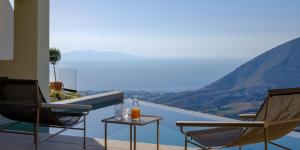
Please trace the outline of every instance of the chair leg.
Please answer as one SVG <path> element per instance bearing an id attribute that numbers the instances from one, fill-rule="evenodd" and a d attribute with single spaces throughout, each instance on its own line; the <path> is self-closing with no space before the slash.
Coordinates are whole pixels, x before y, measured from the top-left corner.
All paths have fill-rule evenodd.
<path id="1" fill-rule="evenodd" d="M 185 133 L 185 150 L 187 150 L 187 146 L 188 142 L 187 135 Z"/>
<path id="2" fill-rule="evenodd" d="M 86 115 L 84 115 L 84 128 L 83 133 L 84 131 L 83 135 L 84 133 L 83 139 L 84 137 L 83 142 L 84 146 L 83 147 L 85 150 L 86 146 Z"/>
<path id="3" fill-rule="evenodd" d="M 40 125 L 36 124 L 34 126 L 34 138 L 35 150 L 38 150 L 39 143 L 38 138 L 39 140 L 39 126 Z"/>
<path id="4" fill-rule="evenodd" d="M 36 121 L 34 125 L 35 125 L 34 128 L 34 136 L 35 150 L 38 150 L 39 144 L 39 117 L 40 113 L 39 110 L 40 112 L 39 108 L 37 108 L 36 119 Z"/>
<path id="5" fill-rule="evenodd" d="M 265 150 L 268 150 L 268 142 L 265 141 L 264 144 Z"/>
<path id="6" fill-rule="evenodd" d="M 35 122 L 33 126 L 34 138 L 34 144 L 36 144 L 37 143 L 36 134 L 35 135 L 36 131 L 36 126 Z"/>
<path id="7" fill-rule="evenodd" d="M 268 135 L 267 128 L 264 128 L 264 146 L 265 150 L 268 150 Z"/>
<path id="8" fill-rule="evenodd" d="M 242 150 L 242 146 L 240 144 L 239 146 L 239 150 Z"/>

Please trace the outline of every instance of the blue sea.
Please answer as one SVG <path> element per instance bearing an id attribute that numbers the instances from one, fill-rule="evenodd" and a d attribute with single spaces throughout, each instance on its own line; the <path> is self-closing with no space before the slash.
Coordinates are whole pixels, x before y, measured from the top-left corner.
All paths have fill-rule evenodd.
<path id="1" fill-rule="evenodd" d="M 64 77 L 65 80 L 75 80 L 71 83 L 77 82 L 71 86 L 76 86 L 77 90 L 100 90 L 98 91 L 107 90 L 132 90 L 151 91 L 174 92 L 198 89 L 210 83 L 219 79 L 232 71 L 247 60 L 239 59 L 174 59 L 152 58 L 135 58 L 133 59 L 63 59 L 58 65 L 58 69 L 75 69 L 77 73 L 63 73 L 68 77 Z"/>

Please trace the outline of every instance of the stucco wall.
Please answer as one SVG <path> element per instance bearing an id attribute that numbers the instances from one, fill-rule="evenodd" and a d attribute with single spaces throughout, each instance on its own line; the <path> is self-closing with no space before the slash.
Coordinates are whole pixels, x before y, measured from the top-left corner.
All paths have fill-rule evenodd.
<path id="1" fill-rule="evenodd" d="M 14 26 L 13 11 L 12 5 L 10 4 L 9 0 L 0 0 L 0 60 L 12 60 L 13 58 L 13 41 L 14 35 L 13 30 Z"/>
<path id="2" fill-rule="evenodd" d="M 12 41 L 14 45 L 14 49 L 13 60 L 0 60 L 0 76 L 12 78 L 23 79 L 33 79 L 38 80 L 42 91 L 45 97 L 48 98 L 49 92 L 49 0 L 14 0 L 14 15 L 13 19 L 14 23 L 13 27 L 14 29 L 14 37 Z M 4 1 L 8 2 L 8 0 L 0 0 L 0 1 Z"/>

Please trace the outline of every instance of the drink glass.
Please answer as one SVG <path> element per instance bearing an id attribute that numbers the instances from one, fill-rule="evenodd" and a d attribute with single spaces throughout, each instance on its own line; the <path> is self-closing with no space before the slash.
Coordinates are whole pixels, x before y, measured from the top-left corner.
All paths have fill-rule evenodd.
<path id="1" fill-rule="evenodd" d="M 129 111 L 128 104 L 123 104 L 122 113 L 121 111 L 122 117 L 122 119 L 126 119 L 127 120 L 129 116 Z"/>
<path id="2" fill-rule="evenodd" d="M 122 118 L 122 113 L 121 115 L 122 111 L 122 104 L 117 104 L 116 106 L 115 104 L 114 111 L 114 118 L 117 120 L 121 120 Z"/>
<path id="3" fill-rule="evenodd" d="M 131 119 L 135 121 L 138 121 L 140 118 L 141 114 L 140 107 L 138 102 L 138 98 L 137 97 L 133 97 L 135 98 L 132 98 L 132 102 L 131 115 Z"/>

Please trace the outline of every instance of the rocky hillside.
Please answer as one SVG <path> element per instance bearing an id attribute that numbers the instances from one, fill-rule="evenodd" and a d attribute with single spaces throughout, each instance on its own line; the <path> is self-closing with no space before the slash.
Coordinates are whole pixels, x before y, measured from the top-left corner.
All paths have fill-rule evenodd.
<path id="1" fill-rule="evenodd" d="M 155 102 L 193 110 L 211 113 L 229 117 L 233 117 L 239 113 L 256 111 L 262 102 L 268 89 L 279 88 L 300 87 L 300 38 L 298 38 L 278 46 L 258 56 L 246 63 L 242 65 L 229 74 L 207 86 L 198 90 L 171 94 L 167 94 L 166 96 L 162 96 L 159 100 L 151 100 Z"/>

